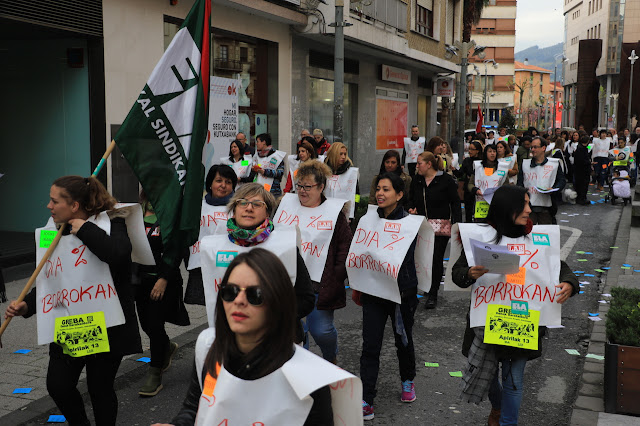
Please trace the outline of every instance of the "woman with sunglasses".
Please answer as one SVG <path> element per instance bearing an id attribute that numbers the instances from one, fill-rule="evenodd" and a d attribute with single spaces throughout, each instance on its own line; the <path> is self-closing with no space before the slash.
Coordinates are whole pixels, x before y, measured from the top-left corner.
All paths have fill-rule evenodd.
<path id="1" fill-rule="evenodd" d="M 215 320 L 215 329 L 209 328 L 201 333 L 196 344 L 195 363 L 189 388 L 181 410 L 171 423 L 176 426 L 197 424 L 208 425 L 228 424 L 247 425 L 255 424 L 304 425 L 334 425 L 334 416 L 345 424 L 354 425 L 362 422 L 358 398 L 361 393 L 360 380 L 294 344 L 295 326 L 295 297 L 286 268 L 277 256 L 260 248 L 237 255 L 225 272 L 217 298 L 218 307 Z"/>
<path id="2" fill-rule="evenodd" d="M 229 218 L 226 223 L 227 232 L 208 236 L 201 241 L 202 267 L 207 314 L 210 327 L 214 324 L 218 288 L 228 266 L 237 254 L 259 247 L 271 251 L 281 259 L 288 271 L 291 283 L 295 285 L 299 325 L 296 342 L 303 342 L 303 330 L 300 320 L 308 315 L 314 308 L 315 299 L 308 270 L 298 251 L 297 227 L 280 224 L 275 228 L 271 219 L 276 203 L 273 195 L 259 183 L 249 183 L 238 189 L 227 205 L 227 211 Z"/>
<path id="3" fill-rule="evenodd" d="M 328 166 L 318 161 L 309 161 L 298 169 L 297 195 L 285 194 L 274 217 L 275 224 L 296 222 L 300 230 L 302 243 L 301 254 L 310 273 L 315 295 L 315 308 L 306 318 L 305 329 L 309 331 L 314 340 L 321 350 L 325 360 L 336 363 L 338 348 L 338 334 L 333 321 L 335 310 L 346 307 L 346 294 L 344 282 L 347 277 L 345 263 L 351 242 L 352 234 L 346 216 L 342 211 L 346 200 L 325 197 L 323 193 L 328 179 L 332 174 Z M 305 349 L 309 348 L 309 341 L 305 339 Z"/>

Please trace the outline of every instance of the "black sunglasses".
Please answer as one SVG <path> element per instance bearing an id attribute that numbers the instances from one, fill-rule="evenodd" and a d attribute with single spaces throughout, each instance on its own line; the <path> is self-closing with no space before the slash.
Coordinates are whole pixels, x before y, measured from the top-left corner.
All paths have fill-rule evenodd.
<path id="1" fill-rule="evenodd" d="M 254 306 L 258 306 L 262 305 L 264 301 L 262 289 L 258 286 L 246 287 L 241 287 L 235 284 L 226 284 L 220 287 L 220 294 L 223 301 L 228 302 L 233 302 L 241 291 L 245 291 L 245 295 L 249 303 Z"/>

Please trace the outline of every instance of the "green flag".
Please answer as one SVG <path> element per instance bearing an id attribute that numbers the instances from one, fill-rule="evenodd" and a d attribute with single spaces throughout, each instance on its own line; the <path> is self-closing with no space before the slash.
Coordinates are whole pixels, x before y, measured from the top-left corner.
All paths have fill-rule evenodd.
<path id="1" fill-rule="evenodd" d="M 210 24 L 211 0 L 197 0 L 152 73 L 114 139 L 140 182 L 157 215 L 164 246 L 164 262 L 170 265 L 179 265 L 182 250 L 197 241 L 199 230 L 200 209 L 203 189 L 204 171 L 201 156 L 207 133 L 208 113 L 210 47 Z"/>

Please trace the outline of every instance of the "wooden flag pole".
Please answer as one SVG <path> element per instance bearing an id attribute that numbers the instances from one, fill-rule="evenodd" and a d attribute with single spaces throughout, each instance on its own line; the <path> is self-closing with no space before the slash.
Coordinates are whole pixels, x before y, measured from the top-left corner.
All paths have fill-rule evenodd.
<path id="1" fill-rule="evenodd" d="M 57 232 L 56 236 L 42 258 L 35 270 L 26 284 L 17 300 L 14 302 L 19 303 L 25 299 L 37 277 L 56 247 L 68 223 L 64 223 Z M 112 140 L 105 153 L 92 174 L 92 177 L 97 176 L 108 158 L 116 146 L 115 140 Z M 12 317 L 9 317 L 0 327 L 0 337 L 2 336 L 8 325 L 11 321 Z"/>

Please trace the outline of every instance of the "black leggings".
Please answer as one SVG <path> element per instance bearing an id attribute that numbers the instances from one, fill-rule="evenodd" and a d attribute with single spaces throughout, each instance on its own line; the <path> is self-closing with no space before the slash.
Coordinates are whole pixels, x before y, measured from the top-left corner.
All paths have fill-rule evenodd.
<path id="1" fill-rule="evenodd" d="M 114 387 L 114 381 L 123 356 L 105 353 L 76 358 L 55 352 L 50 354 L 46 383 L 48 392 L 70 425 L 90 425 L 85 409 L 82 397 L 77 388 L 77 384 L 82 370 L 86 367 L 87 385 L 93 408 L 96 425 L 112 426 L 116 424 L 118 405 L 117 397 Z"/>
<path id="2" fill-rule="evenodd" d="M 438 291 L 444 270 L 443 260 L 447 245 L 450 237 L 442 236 L 435 236 L 432 269 L 432 281 L 431 288 L 429 292 L 430 296 L 437 296 Z"/>

